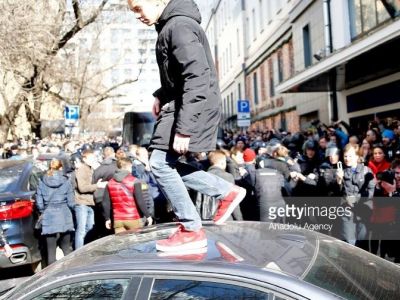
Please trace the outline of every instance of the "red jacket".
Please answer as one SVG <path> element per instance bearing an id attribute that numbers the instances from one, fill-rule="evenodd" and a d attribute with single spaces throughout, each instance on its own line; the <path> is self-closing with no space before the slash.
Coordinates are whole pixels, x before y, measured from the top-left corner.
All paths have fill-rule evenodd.
<path id="1" fill-rule="evenodd" d="M 121 183 L 116 181 L 114 178 L 109 181 L 107 186 L 110 197 L 113 212 L 114 220 L 136 220 L 141 218 L 137 206 L 136 201 L 134 197 L 134 183 L 136 178 L 131 175 L 129 175 L 123 179 Z"/>
<path id="2" fill-rule="evenodd" d="M 373 207 L 371 219 L 371 223 L 376 224 L 382 224 L 394 222 L 396 219 L 396 215 L 397 211 L 395 206 L 389 204 L 378 203 L 378 201 L 382 201 L 382 197 L 377 200 L 375 197 L 373 200 Z M 374 174 L 375 178 L 378 173 L 386 171 L 390 168 L 390 163 L 385 160 L 384 159 L 381 163 L 377 163 L 371 160 L 368 165 Z"/>

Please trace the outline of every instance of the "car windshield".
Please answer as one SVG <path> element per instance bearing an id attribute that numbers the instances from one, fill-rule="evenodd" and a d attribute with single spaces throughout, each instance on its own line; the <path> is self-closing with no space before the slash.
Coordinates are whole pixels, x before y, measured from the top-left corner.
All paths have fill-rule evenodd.
<path id="1" fill-rule="evenodd" d="M 398 278 L 399 271 L 396 265 L 364 251 L 361 251 L 339 240 L 319 240 L 319 250 L 317 255 L 309 270 L 304 276 L 304 280 L 315 285 L 332 292 L 347 299 L 398 299 L 399 291 Z"/>
<path id="2" fill-rule="evenodd" d="M 4 164 L 0 164 L 0 193 L 4 193 L 9 192 L 16 183 L 18 180 L 22 172 L 23 172 L 24 164 L 20 163 L 15 164 L 6 163 L 2 163 Z"/>

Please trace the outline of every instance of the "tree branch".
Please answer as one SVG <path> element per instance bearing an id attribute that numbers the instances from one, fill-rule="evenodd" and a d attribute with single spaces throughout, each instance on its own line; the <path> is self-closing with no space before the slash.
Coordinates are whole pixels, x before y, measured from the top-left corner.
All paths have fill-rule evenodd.
<path id="1" fill-rule="evenodd" d="M 63 36 L 58 43 L 52 50 L 51 53 L 54 55 L 67 44 L 67 43 L 72 37 L 86 26 L 94 22 L 103 9 L 106 4 L 109 0 L 102 0 L 101 4 L 100 4 L 90 17 L 85 21 L 82 18 L 82 17 L 78 0 L 73 0 L 75 19 L 75 23 L 73 27 L 68 31 Z"/>

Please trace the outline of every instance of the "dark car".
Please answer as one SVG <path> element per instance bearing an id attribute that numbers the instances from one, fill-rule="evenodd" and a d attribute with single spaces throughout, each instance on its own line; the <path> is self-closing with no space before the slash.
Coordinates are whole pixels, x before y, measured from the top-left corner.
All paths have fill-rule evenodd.
<path id="1" fill-rule="evenodd" d="M 315 232 L 299 229 L 286 229 L 272 228 L 270 223 L 250 222 L 228 222 L 222 226 L 208 224 L 204 225 L 208 239 L 208 247 L 183 254 L 156 252 L 155 241 L 168 237 L 176 228 L 176 224 L 167 224 L 107 237 L 94 242 L 65 257 L 32 277 L 3 296 L 3 299 L 173 299 L 317 299 L 400 299 L 400 267 L 345 243 Z"/>
<path id="2" fill-rule="evenodd" d="M 124 144 L 136 144 L 142 146 L 149 146 L 150 142 L 153 133 L 155 122 L 155 120 L 151 112 L 128 112 L 124 114 L 123 126 L 123 130 L 122 135 Z"/>
<path id="3" fill-rule="evenodd" d="M 34 271 L 41 259 L 38 243 L 37 234 L 34 229 L 35 217 L 35 208 L 33 199 L 34 191 L 29 190 L 29 182 L 32 172 L 33 166 L 31 162 L 22 160 L 0 160 L 0 223 L 5 233 L 6 238 L 8 242 L 13 249 L 13 255 L 8 259 L 4 255 L 0 255 L 0 268 L 7 268 L 24 265 L 31 265 Z"/>

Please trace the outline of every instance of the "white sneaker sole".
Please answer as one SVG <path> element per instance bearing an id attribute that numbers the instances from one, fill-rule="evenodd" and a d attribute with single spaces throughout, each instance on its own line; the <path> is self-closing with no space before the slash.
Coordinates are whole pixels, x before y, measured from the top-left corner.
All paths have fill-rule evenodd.
<path id="1" fill-rule="evenodd" d="M 207 247 L 207 239 L 189 243 L 187 243 L 177 246 L 166 246 L 160 245 L 156 242 L 156 248 L 158 251 L 167 252 L 175 252 L 179 253 L 186 254 L 186 251 L 188 251 L 196 249 L 200 249 L 206 247 Z"/>
<path id="2" fill-rule="evenodd" d="M 242 188 L 240 188 L 239 192 L 235 199 L 232 202 L 232 203 L 227 210 L 224 216 L 222 216 L 219 220 L 214 222 L 217 225 L 222 225 L 229 217 L 237 206 L 239 205 L 246 195 L 246 189 Z"/>
<path id="3" fill-rule="evenodd" d="M 171 252 L 173 251 L 167 252 L 161 252 L 157 253 L 157 256 L 160 257 L 166 257 L 166 258 L 170 257 L 186 255 L 200 254 L 204 254 L 208 252 L 207 246 L 205 247 L 188 250 L 185 250 L 185 252 L 179 251 L 181 252 Z"/>

